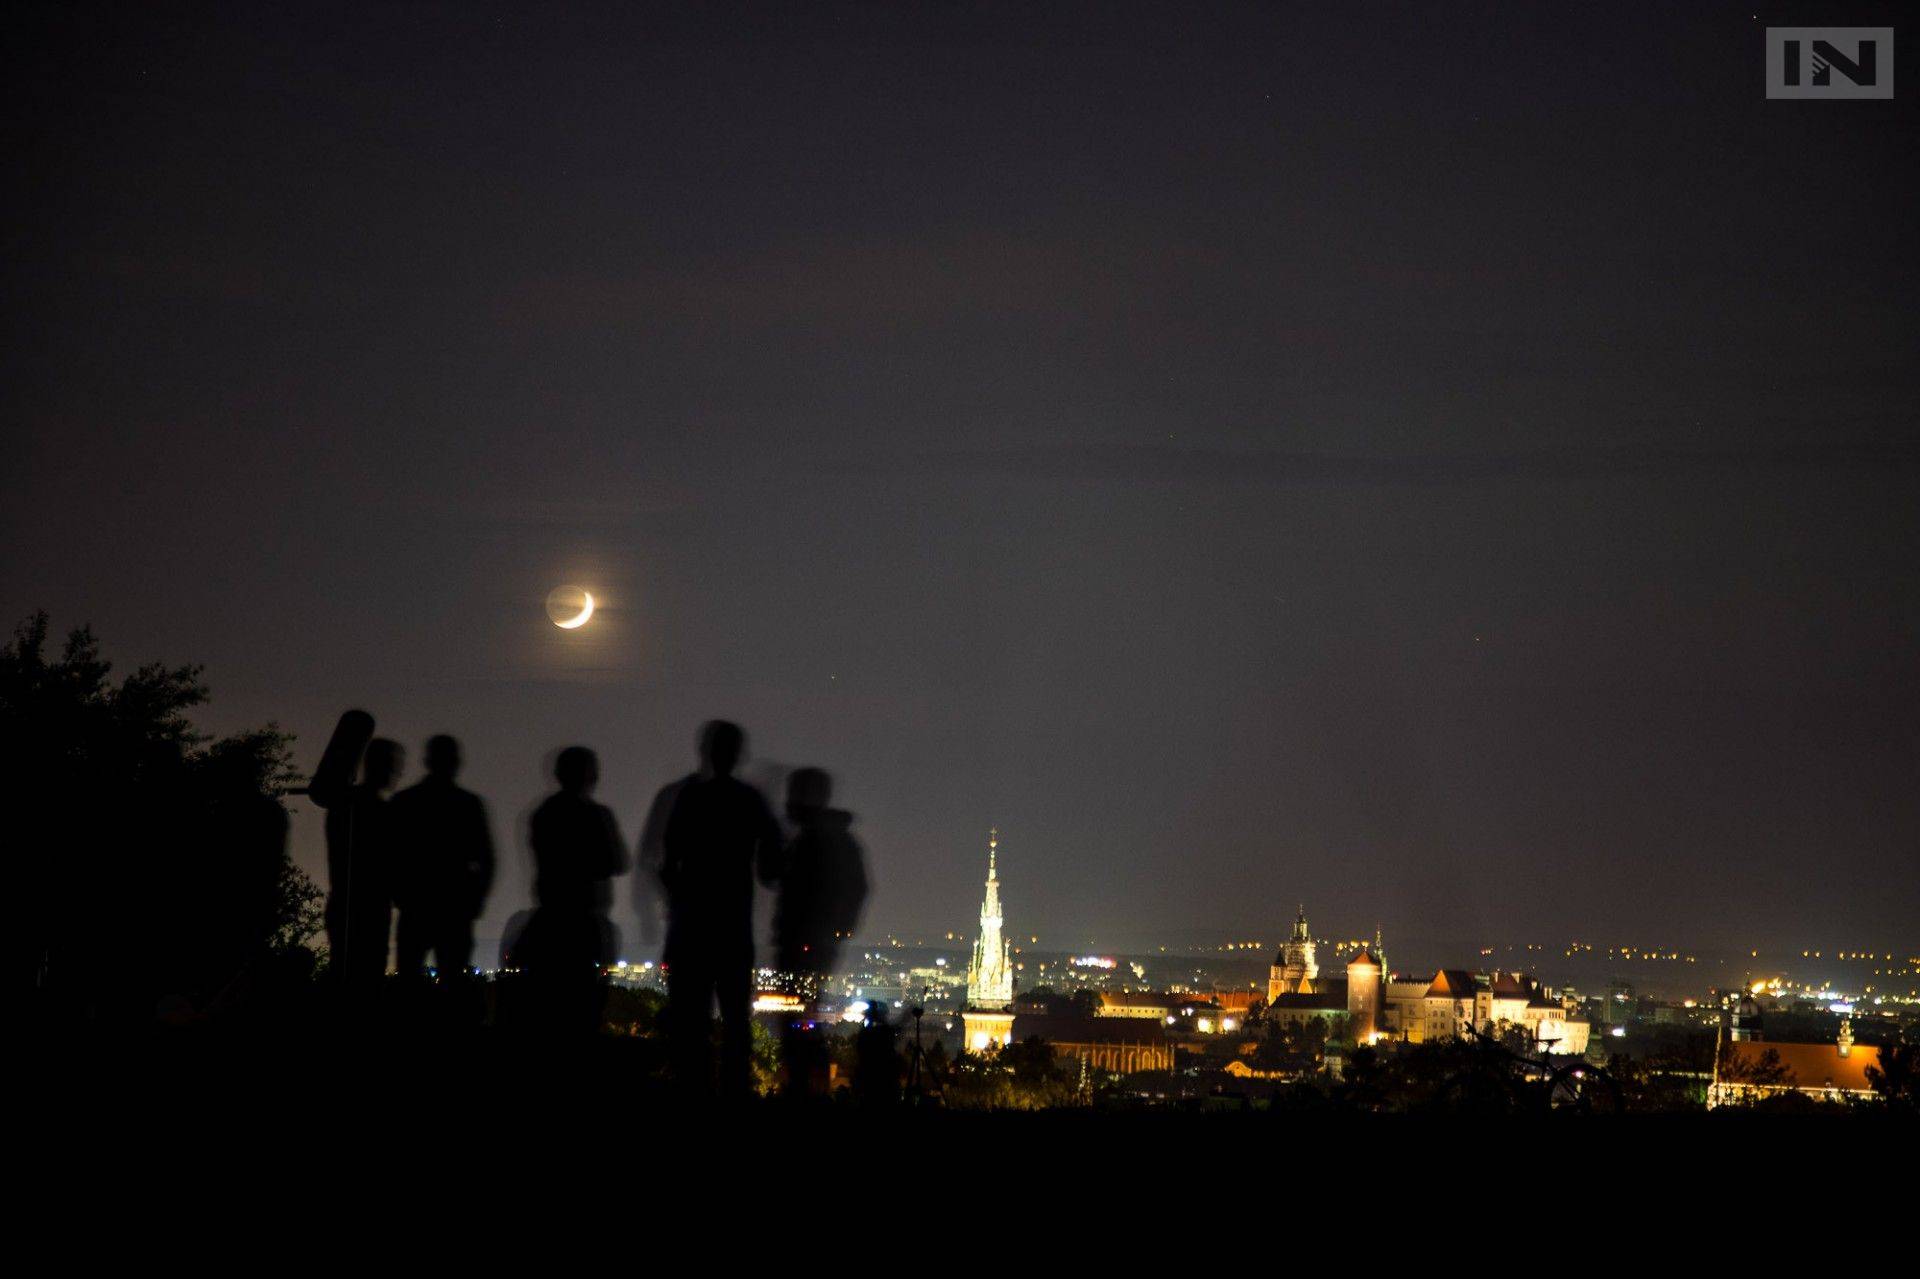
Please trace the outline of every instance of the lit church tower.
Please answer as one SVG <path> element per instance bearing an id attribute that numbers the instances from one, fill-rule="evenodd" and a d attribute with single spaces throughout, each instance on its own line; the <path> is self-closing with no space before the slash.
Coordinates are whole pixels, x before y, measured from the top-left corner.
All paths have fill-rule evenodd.
<path id="1" fill-rule="evenodd" d="M 1314 983 L 1319 973 L 1316 957 L 1316 944 L 1311 938 L 1309 925 L 1302 905 L 1289 939 L 1283 946 L 1270 970 L 1269 1000 L 1281 994 L 1314 994 Z"/>
<path id="2" fill-rule="evenodd" d="M 980 916 L 980 925 L 967 975 L 967 1008 L 962 1012 L 968 1050 L 978 1051 L 993 1047 L 1003 1047 L 1011 1042 L 1013 982 L 1010 944 L 1003 939 L 1003 918 L 997 875 L 997 828 L 989 833 L 989 869 Z"/>

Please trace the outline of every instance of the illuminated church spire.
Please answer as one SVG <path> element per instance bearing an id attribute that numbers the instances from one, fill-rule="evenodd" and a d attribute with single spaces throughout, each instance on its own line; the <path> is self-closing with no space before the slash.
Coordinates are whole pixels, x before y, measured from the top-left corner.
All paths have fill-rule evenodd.
<path id="1" fill-rule="evenodd" d="M 1319 971 L 1317 963 L 1316 944 L 1312 939 L 1309 924 L 1302 904 L 1289 938 L 1283 945 L 1270 969 L 1269 999 L 1285 994 L 1313 993 Z"/>
<path id="2" fill-rule="evenodd" d="M 990 832 L 989 849 L 989 869 L 980 916 L 980 926 L 968 972 L 967 994 L 969 1005 L 979 1009 L 1003 1009 L 1009 1006 L 1013 998 L 1010 946 L 1003 938 L 1004 917 L 1000 900 L 997 873 L 997 827 Z"/>

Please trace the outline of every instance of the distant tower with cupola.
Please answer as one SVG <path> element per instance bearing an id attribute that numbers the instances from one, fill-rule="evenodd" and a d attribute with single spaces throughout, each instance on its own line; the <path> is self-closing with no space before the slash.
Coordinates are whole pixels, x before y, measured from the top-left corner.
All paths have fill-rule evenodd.
<path id="1" fill-rule="evenodd" d="M 1284 994 L 1312 993 L 1319 971 L 1316 956 L 1316 944 L 1312 939 L 1309 925 L 1302 903 L 1288 940 L 1284 943 L 1270 968 L 1269 999 Z"/>

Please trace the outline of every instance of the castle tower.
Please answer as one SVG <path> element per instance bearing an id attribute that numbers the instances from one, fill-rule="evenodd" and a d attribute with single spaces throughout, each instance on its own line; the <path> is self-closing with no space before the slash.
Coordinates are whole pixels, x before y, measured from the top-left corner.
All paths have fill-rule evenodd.
<path id="1" fill-rule="evenodd" d="M 1368 951 L 1363 950 L 1347 963 L 1347 1005 L 1352 1042 L 1366 1045 L 1381 1029 L 1383 970 L 1379 960 Z"/>
<path id="2" fill-rule="evenodd" d="M 974 1051 L 1003 1047 L 1011 1042 L 1013 979 L 1010 944 L 1003 937 L 1004 920 L 997 876 L 997 827 L 989 833 L 989 868 L 980 915 L 980 924 L 967 974 L 967 1008 L 962 1012 L 967 1048 Z"/>

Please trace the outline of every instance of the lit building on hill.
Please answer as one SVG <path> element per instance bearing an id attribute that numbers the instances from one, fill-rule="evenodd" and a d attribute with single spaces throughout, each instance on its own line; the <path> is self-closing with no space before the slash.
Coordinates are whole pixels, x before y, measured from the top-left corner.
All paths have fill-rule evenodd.
<path id="1" fill-rule="evenodd" d="M 1390 973 L 1378 931 L 1371 949 L 1363 947 L 1347 963 L 1344 977 L 1321 976 L 1302 908 L 1291 936 L 1271 966 L 1266 1019 L 1271 1026 L 1301 1025 L 1316 1018 L 1355 1044 L 1386 1040 L 1414 1043 L 1442 1040 L 1472 1033 L 1498 1033 L 1507 1028 L 1520 1028 L 1543 1051 L 1577 1055 L 1587 1051 L 1589 1025 L 1539 983 L 1521 974 L 1442 969 L 1426 980 Z"/>

